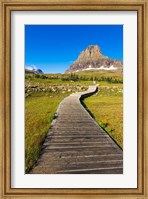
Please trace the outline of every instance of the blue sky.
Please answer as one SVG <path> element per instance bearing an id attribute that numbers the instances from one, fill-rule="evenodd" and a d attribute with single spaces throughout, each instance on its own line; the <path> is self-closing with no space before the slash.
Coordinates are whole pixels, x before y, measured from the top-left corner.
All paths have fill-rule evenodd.
<path id="1" fill-rule="evenodd" d="M 110 58 L 123 60 L 123 25 L 25 25 L 25 66 L 29 67 L 30 66 L 36 67 L 42 69 L 44 73 L 64 73 L 69 66 L 74 62 L 82 51 L 90 45 L 99 45 L 101 49 L 103 55 L 107 56 Z"/>

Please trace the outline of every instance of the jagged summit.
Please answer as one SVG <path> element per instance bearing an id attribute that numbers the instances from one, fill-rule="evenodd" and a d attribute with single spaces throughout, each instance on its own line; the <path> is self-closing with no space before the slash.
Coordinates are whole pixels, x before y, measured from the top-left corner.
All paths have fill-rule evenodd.
<path id="1" fill-rule="evenodd" d="M 86 49 L 82 51 L 80 55 L 79 55 L 77 59 L 66 71 L 66 73 L 70 73 L 82 71 L 89 70 L 122 70 L 122 62 L 119 60 L 114 60 L 107 57 L 102 54 L 101 49 L 98 45 L 89 45 Z"/>
<path id="2" fill-rule="evenodd" d="M 77 60 L 78 61 L 85 61 L 86 59 L 88 60 L 91 59 L 89 60 L 93 59 L 97 59 L 103 56 L 101 52 L 101 50 L 99 46 L 97 45 L 91 45 L 89 46 L 84 50 L 82 52 L 79 56 Z"/>

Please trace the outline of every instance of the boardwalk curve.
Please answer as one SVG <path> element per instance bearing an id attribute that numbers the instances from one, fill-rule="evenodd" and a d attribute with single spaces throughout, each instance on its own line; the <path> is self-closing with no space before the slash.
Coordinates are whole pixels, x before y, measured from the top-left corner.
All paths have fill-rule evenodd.
<path id="1" fill-rule="evenodd" d="M 39 174 L 104 174 L 119 174 L 123 173 L 123 152 L 119 147 L 110 137 L 95 121 L 89 114 L 81 104 L 80 99 L 91 95 L 96 92 L 97 86 L 90 86 L 87 91 L 78 93 L 72 94 L 64 99 L 60 104 L 56 114 L 56 119 L 54 120 L 43 145 L 41 154 L 38 160 L 36 165 L 30 173 Z"/>

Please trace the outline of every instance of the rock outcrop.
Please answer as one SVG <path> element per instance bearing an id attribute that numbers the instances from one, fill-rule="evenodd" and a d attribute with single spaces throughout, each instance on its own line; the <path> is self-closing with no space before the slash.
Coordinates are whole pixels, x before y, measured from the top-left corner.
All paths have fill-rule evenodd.
<path id="1" fill-rule="evenodd" d="M 97 45 L 90 45 L 84 50 L 82 52 L 79 56 L 77 60 L 67 69 L 65 73 L 70 73 L 82 71 L 93 70 L 100 70 L 117 71 L 122 71 L 123 66 L 121 61 L 119 60 L 114 60 L 103 55 L 99 46 Z"/>

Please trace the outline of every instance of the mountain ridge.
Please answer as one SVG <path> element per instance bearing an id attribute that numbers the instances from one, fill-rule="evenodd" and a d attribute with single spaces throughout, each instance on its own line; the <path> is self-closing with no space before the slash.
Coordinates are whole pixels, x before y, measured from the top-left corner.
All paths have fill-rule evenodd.
<path id="1" fill-rule="evenodd" d="M 28 74 L 44 74 L 42 70 L 40 69 L 35 69 L 37 70 L 33 69 L 29 69 L 25 68 L 25 73 Z"/>
<path id="2" fill-rule="evenodd" d="M 85 49 L 84 49 L 78 57 L 76 61 L 71 65 L 70 66 L 65 72 L 66 73 L 71 73 L 88 70 L 100 70 L 117 71 L 121 71 L 122 73 L 123 67 L 121 60 L 116 59 L 112 59 L 107 56 L 104 56 L 101 51 L 101 48 L 97 45 L 90 45 Z"/>

